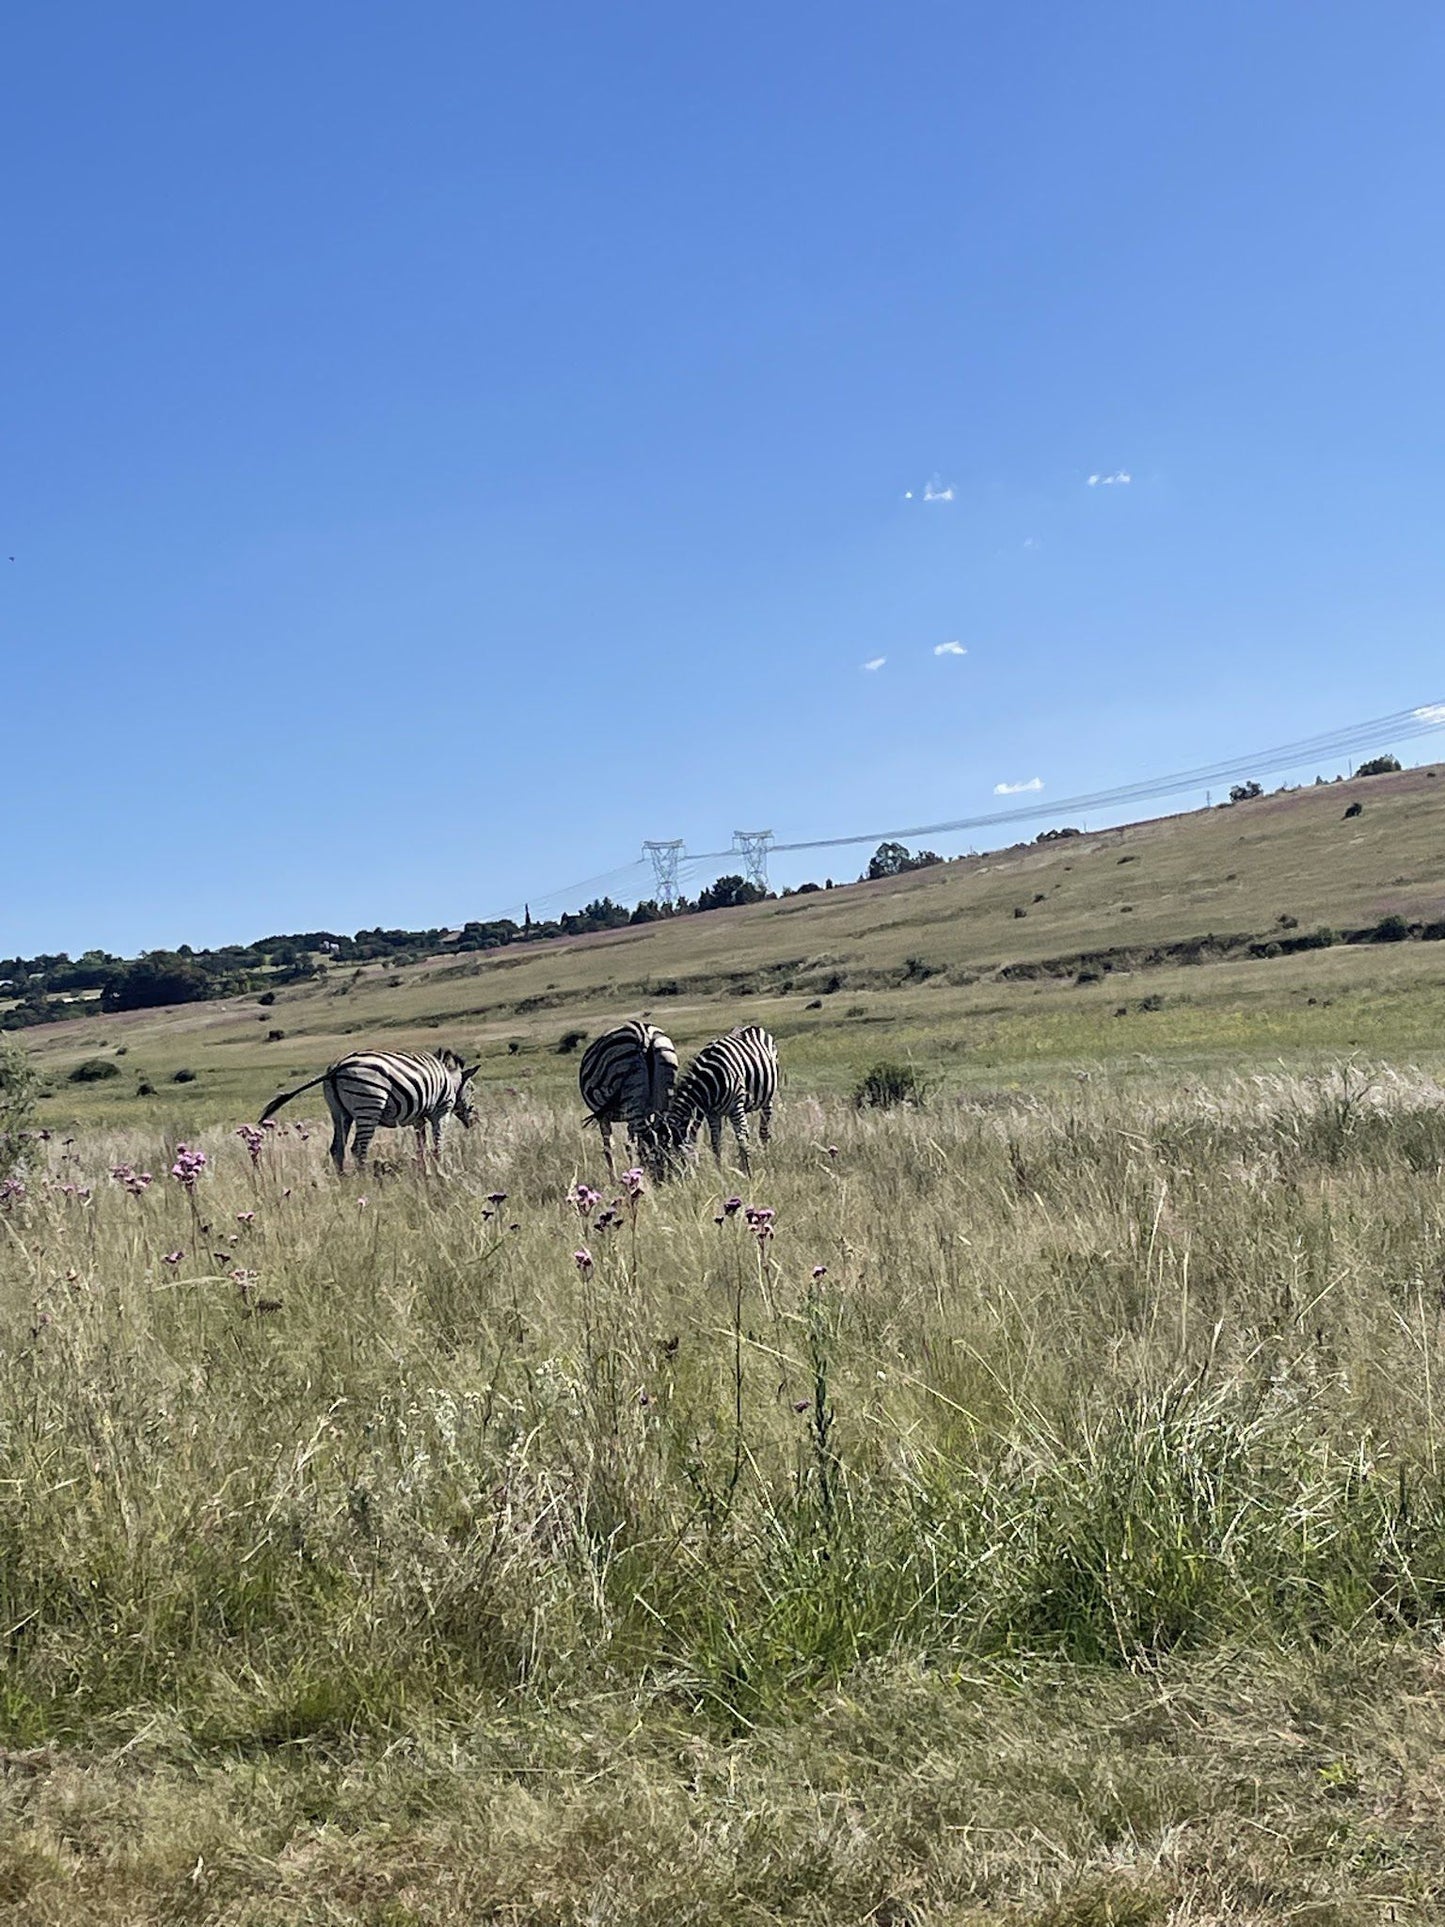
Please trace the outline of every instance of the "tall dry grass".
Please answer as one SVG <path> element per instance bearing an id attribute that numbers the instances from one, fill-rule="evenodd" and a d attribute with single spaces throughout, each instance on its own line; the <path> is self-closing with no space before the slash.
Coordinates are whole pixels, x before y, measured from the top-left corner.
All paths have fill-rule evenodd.
<path id="1" fill-rule="evenodd" d="M 394 1146 L 392 1169 L 336 1183 L 321 1128 L 271 1133 L 255 1167 L 235 1136 L 214 1132 L 194 1195 L 169 1176 L 175 1144 L 128 1132 L 48 1143 L 0 1216 L 0 1621 L 8 1643 L 0 1718 L 9 1748 L 125 1748 L 155 1730 L 195 1761 L 300 1761 L 507 1728 L 519 1770 L 676 1737 L 654 1790 L 665 1808 L 698 1760 L 806 1729 L 820 1705 L 880 1704 L 879 1756 L 908 1757 L 895 1706 L 927 1724 L 969 1680 L 1035 1721 L 1034 1689 L 1130 1693 L 1129 1682 L 1249 1652 L 1284 1667 L 1397 1650 L 1427 1656 L 1445 1616 L 1445 1497 L 1439 1481 L 1445 1093 L 1425 1075 L 1343 1069 L 1326 1077 L 1233 1080 L 1151 1093 L 1083 1081 L 1066 1100 L 1008 1097 L 877 1114 L 795 1097 L 743 1203 L 776 1215 L 752 1224 L 709 1165 L 629 1206 L 602 1179 L 574 1114 L 517 1101 L 453 1144 L 446 1180 L 419 1181 Z M 584 1218 L 567 1195 L 581 1179 L 604 1193 Z M 937 1874 L 937 1841 L 894 1846 Z M 109 1174 L 122 1164 L 154 1175 L 138 1195 Z"/>

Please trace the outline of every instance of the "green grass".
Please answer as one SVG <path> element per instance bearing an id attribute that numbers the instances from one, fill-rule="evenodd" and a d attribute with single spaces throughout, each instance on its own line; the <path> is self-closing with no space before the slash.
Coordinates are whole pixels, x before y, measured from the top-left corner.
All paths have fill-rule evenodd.
<path id="1" fill-rule="evenodd" d="M 141 1125 L 49 1142 L 24 1200 L 0 1210 L 0 1608 L 9 1643 L 0 1704 L 1 1899 L 24 1920 L 1087 1921 L 1429 1918 L 1445 1879 L 1438 1829 L 1438 1643 L 1445 1616 L 1445 1492 L 1439 1476 L 1445 1102 L 1428 1073 L 1344 1065 L 1314 1077 L 1133 1074 L 872 1112 L 794 1088 L 748 1199 L 778 1213 L 761 1245 L 708 1165 L 600 1232 L 566 1198 L 597 1157 L 571 1106 L 498 1096 L 483 1129 L 455 1139 L 446 1181 L 418 1182 L 399 1143 L 363 1184 L 331 1178 L 319 1121 L 274 1134 L 256 1171 L 229 1129 L 203 1136 L 212 1163 L 192 1202 L 166 1174 L 173 1147 Z M 107 1175 L 122 1160 L 156 1175 L 137 1197 Z"/>

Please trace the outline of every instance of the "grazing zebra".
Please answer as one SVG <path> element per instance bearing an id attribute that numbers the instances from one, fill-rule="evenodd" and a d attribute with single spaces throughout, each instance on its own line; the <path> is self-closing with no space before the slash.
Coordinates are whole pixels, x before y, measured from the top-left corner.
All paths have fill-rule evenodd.
<path id="1" fill-rule="evenodd" d="M 626 1123 L 630 1142 L 653 1166 L 657 1167 L 660 1128 L 673 1088 L 678 1062 L 675 1046 L 659 1028 L 641 1020 L 631 1020 L 599 1036 L 588 1048 L 579 1066 L 579 1087 L 590 1121 L 598 1124 L 609 1174 L 616 1176 L 612 1150 L 612 1126 L 620 1120 Z"/>
<path id="2" fill-rule="evenodd" d="M 320 1083 L 334 1124 L 330 1153 L 339 1174 L 343 1171 L 347 1139 L 354 1125 L 354 1167 L 362 1172 L 372 1139 L 378 1127 L 411 1127 L 416 1131 L 418 1162 L 425 1168 L 426 1131 L 431 1128 L 434 1155 L 439 1158 L 444 1120 L 452 1113 L 469 1129 L 476 1115 L 469 1086 L 480 1065 L 464 1068 L 462 1059 L 449 1049 L 436 1053 L 358 1052 L 335 1062 L 319 1077 L 272 1100 L 259 1121 L 264 1124 L 283 1104 Z"/>
<path id="3" fill-rule="evenodd" d="M 675 1087 L 665 1120 L 665 1138 L 670 1147 L 679 1150 L 695 1138 L 705 1118 L 715 1156 L 720 1164 L 723 1118 L 732 1122 L 744 1173 L 750 1171 L 747 1112 L 759 1112 L 759 1141 L 766 1146 L 770 1138 L 772 1110 L 779 1078 L 776 1044 L 770 1033 L 757 1026 L 740 1026 L 704 1046 Z"/>

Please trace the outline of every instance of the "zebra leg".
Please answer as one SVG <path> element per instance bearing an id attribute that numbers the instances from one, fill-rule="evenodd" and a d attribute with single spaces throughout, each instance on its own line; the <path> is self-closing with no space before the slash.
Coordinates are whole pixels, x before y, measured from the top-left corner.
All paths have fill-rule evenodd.
<path id="1" fill-rule="evenodd" d="M 426 1146 L 427 1122 L 424 1117 L 415 1128 L 416 1155 L 419 1175 L 425 1178 L 427 1171 Z"/>
<path id="2" fill-rule="evenodd" d="M 338 1094 L 330 1083 L 325 1083 L 323 1087 L 325 1097 L 333 1122 L 333 1133 L 330 1149 L 330 1154 L 339 1176 L 344 1174 L 344 1164 L 346 1145 L 351 1125 L 351 1120 L 341 1102 Z"/>
<path id="3" fill-rule="evenodd" d="M 353 1142 L 353 1168 L 357 1174 L 364 1172 L 371 1143 L 380 1120 L 375 1115 L 355 1118 L 355 1134 Z"/>
<path id="4" fill-rule="evenodd" d="M 770 1142 L 771 1135 L 772 1107 L 769 1102 L 760 1107 L 759 1118 L 759 1143 L 765 1146 Z"/>
<path id="5" fill-rule="evenodd" d="M 748 1139 L 749 1135 L 745 1109 L 740 1099 L 731 1110 L 731 1121 L 737 1141 L 740 1164 L 745 1175 L 750 1175 L 750 1161 Z"/>
<path id="6" fill-rule="evenodd" d="M 708 1114 L 708 1126 L 711 1144 L 715 1159 L 720 1167 L 722 1160 L 722 1130 L 723 1118 L 721 1112 Z"/>
<path id="7" fill-rule="evenodd" d="M 612 1121 L 606 1117 L 599 1119 L 599 1127 L 604 1155 L 609 1176 L 615 1179 L 616 1175 L 612 1146 Z"/>

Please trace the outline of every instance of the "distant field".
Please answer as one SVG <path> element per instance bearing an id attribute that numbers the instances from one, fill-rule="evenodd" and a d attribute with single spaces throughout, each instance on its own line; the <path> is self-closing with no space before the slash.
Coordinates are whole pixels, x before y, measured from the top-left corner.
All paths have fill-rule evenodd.
<path id="1" fill-rule="evenodd" d="M 367 1040 L 421 1048 L 446 1040 L 482 1057 L 485 1087 L 564 1091 L 576 1069 L 555 1047 L 567 1030 L 591 1032 L 645 1008 L 687 1048 L 743 1017 L 768 1024 L 783 1042 L 788 1071 L 801 1087 L 845 1091 L 878 1056 L 912 1057 L 947 1089 L 1057 1080 L 1084 1069 L 1165 1063 L 1184 1069 L 1363 1052 L 1394 1058 L 1431 1057 L 1445 1037 L 1445 942 L 1347 946 L 1254 960 L 1247 946 L 1291 942 L 1321 926 L 1358 931 L 1395 912 L 1418 926 L 1445 919 L 1445 773 L 1432 768 L 1302 791 L 956 863 L 899 878 L 630 930 L 394 969 L 334 970 L 325 983 L 283 990 L 267 1009 L 250 999 L 80 1020 L 24 1034 L 52 1081 L 51 1120 L 213 1120 L 254 1114 L 272 1093 Z M 80 1058 L 120 1052 L 121 1078 L 85 1088 L 64 1081 Z M 134 1097 L 141 1078 L 155 1085 L 156 1097 Z M 178 1069 L 195 1071 L 194 1083 L 172 1083 Z"/>

